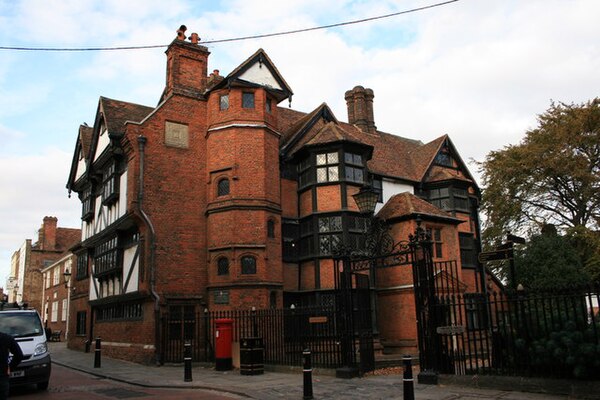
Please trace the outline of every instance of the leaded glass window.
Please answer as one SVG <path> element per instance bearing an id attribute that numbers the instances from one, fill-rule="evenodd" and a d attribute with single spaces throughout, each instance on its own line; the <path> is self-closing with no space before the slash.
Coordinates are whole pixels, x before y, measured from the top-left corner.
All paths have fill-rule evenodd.
<path id="1" fill-rule="evenodd" d="M 228 195 L 230 192 L 230 187 L 229 180 L 227 178 L 219 180 L 217 187 L 217 195 L 218 197 Z"/>
<path id="2" fill-rule="evenodd" d="M 255 106 L 255 97 L 253 92 L 243 92 L 242 97 L 242 107 L 247 109 L 256 107 Z"/>
<path id="3" fill-rule="evenodd" d="M 228 275 L 229 273 L 229 261 L 226 257 L 222 257 L 218 259 L 217 264 L 217 275 Z"/>
<path id="4" fill-rule="evenodd" d="M 256 274 L 256 258 L 252 256 L 243 256 L 241 260 L 241 273 L 244 274 Z"/>
<path id="5" fill-rule="evenodd" d="M 220 102 L 219 107 L 220 105 L 220 110 L 227 110 L 229 107 L 229 95 L 227 94 L 220 96 Z"/>
<path id="6" fill-rule="evenodd" d="M 316 179 L 318 183 L 339 181 L 339 158 L 337 152 L 330 153 L 316 154 Z"/>

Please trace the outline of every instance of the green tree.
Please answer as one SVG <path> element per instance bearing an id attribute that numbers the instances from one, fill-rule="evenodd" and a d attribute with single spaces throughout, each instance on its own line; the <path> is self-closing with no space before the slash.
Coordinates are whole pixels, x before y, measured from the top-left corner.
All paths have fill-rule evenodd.
<path id="1" fill-rule="evenodd" d="M 554 229 L 544 229 L 542 234 L 532 236 L 528 242 L 515 253 L 516 281 L 529 290 L 565 288 L 582 286 L 590 283 L 590 276 L 584 268 L 580 255 L 572 243 L 571 238 L 557 234 Z"/>
<path id="2" fill-rule="evenodd" d="M 582 104 L 569 104 L 552 102 L 550 108 L 538 117 L 538 127 L 528 131 L 521 143 L 490 152 L 479 166 L 482 174 L 484 188 L 482 202 L 482 209 L 486 216 L 484 224 L 484 240 L 488 243 L 499 242 L 506 231 L 518 233 L 535 232 L 544 224 L 555 224 L 562 233 L 568 228 L 585 227 L 597 231 L 600 224 L 600 97 Z"/>

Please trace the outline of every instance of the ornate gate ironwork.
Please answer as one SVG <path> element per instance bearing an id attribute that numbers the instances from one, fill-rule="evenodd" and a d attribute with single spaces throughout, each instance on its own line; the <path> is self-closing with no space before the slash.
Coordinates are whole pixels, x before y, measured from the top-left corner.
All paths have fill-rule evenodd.
<path id="1" fill-rule="evenodd" d="M 437 302 L 436 293 L 436 279 L 432 251 L 432 243 L 426 231 L 419 224 L 414 234 L 409 236 L 409 240 L 394 244 L 387 233 L 383 223 L 376 220 L 380 232 L 373 243 L 366 242 L 370 255 L 340 249 L 336 260 L 336 286 L 338 297 L 338 310 L 340 317 L 340 330 L 342 334 L 342 353 L 344 368 L 338 371 L 338 376 L 346 377 L 359 373 L 363 374 L 375 368 L 373 345 L 374 320 L 373 315 L 375 310 L 370 306 L 374 301 L 374 274 L 377 269 L 401 266 L 411 266 L 413 273 L 415 304 L 417 315 L 418 344 L 421 370 L 418 381 L 436 383 L 439 358 L 435 355 L 440 352 L 440 341 L 435 329 L 439 324 L 436 318 L 439 314 L 434 306 Z M 358 308 L 363 307 L 359 315 Z"/>

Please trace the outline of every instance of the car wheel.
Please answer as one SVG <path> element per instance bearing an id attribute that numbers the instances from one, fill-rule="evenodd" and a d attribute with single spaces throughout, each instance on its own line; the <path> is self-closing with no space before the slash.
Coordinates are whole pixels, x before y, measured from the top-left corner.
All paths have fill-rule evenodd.
<path id="1" fill-rule="evenodd" d="M 37 389 L 40 390 L 47 390 L 47 389 L 49 385 L 49 381 L 45 381 L 37 384 Z"/>

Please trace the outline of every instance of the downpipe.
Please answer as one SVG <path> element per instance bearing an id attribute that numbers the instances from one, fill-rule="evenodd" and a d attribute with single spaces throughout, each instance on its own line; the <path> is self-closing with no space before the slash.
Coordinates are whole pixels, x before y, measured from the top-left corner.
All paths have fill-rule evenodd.
<path id="1" fill-rule="evenodd" d="M 155 345 L 155 360 L 157 365 L 162 365 L 161 352 L 160 329 L 160 297 L 156 290 L 155 246 L 155 239 L 156 233 L 153 225 L 150 219 L 143 209 L 143 196 L 144 192 L 143 188 L 144 180 L 145 152 L 145 147 L 147 140 L 146 136 L 139 135 L 138 142 L 140 158 L 139 173 L 139 184 L 137 202 L 137 210 L 144 222 L 150 233 L 148 240 L 150 249 L 149 261 L 150 283 L 150 291 L 154 301 Z"/>

